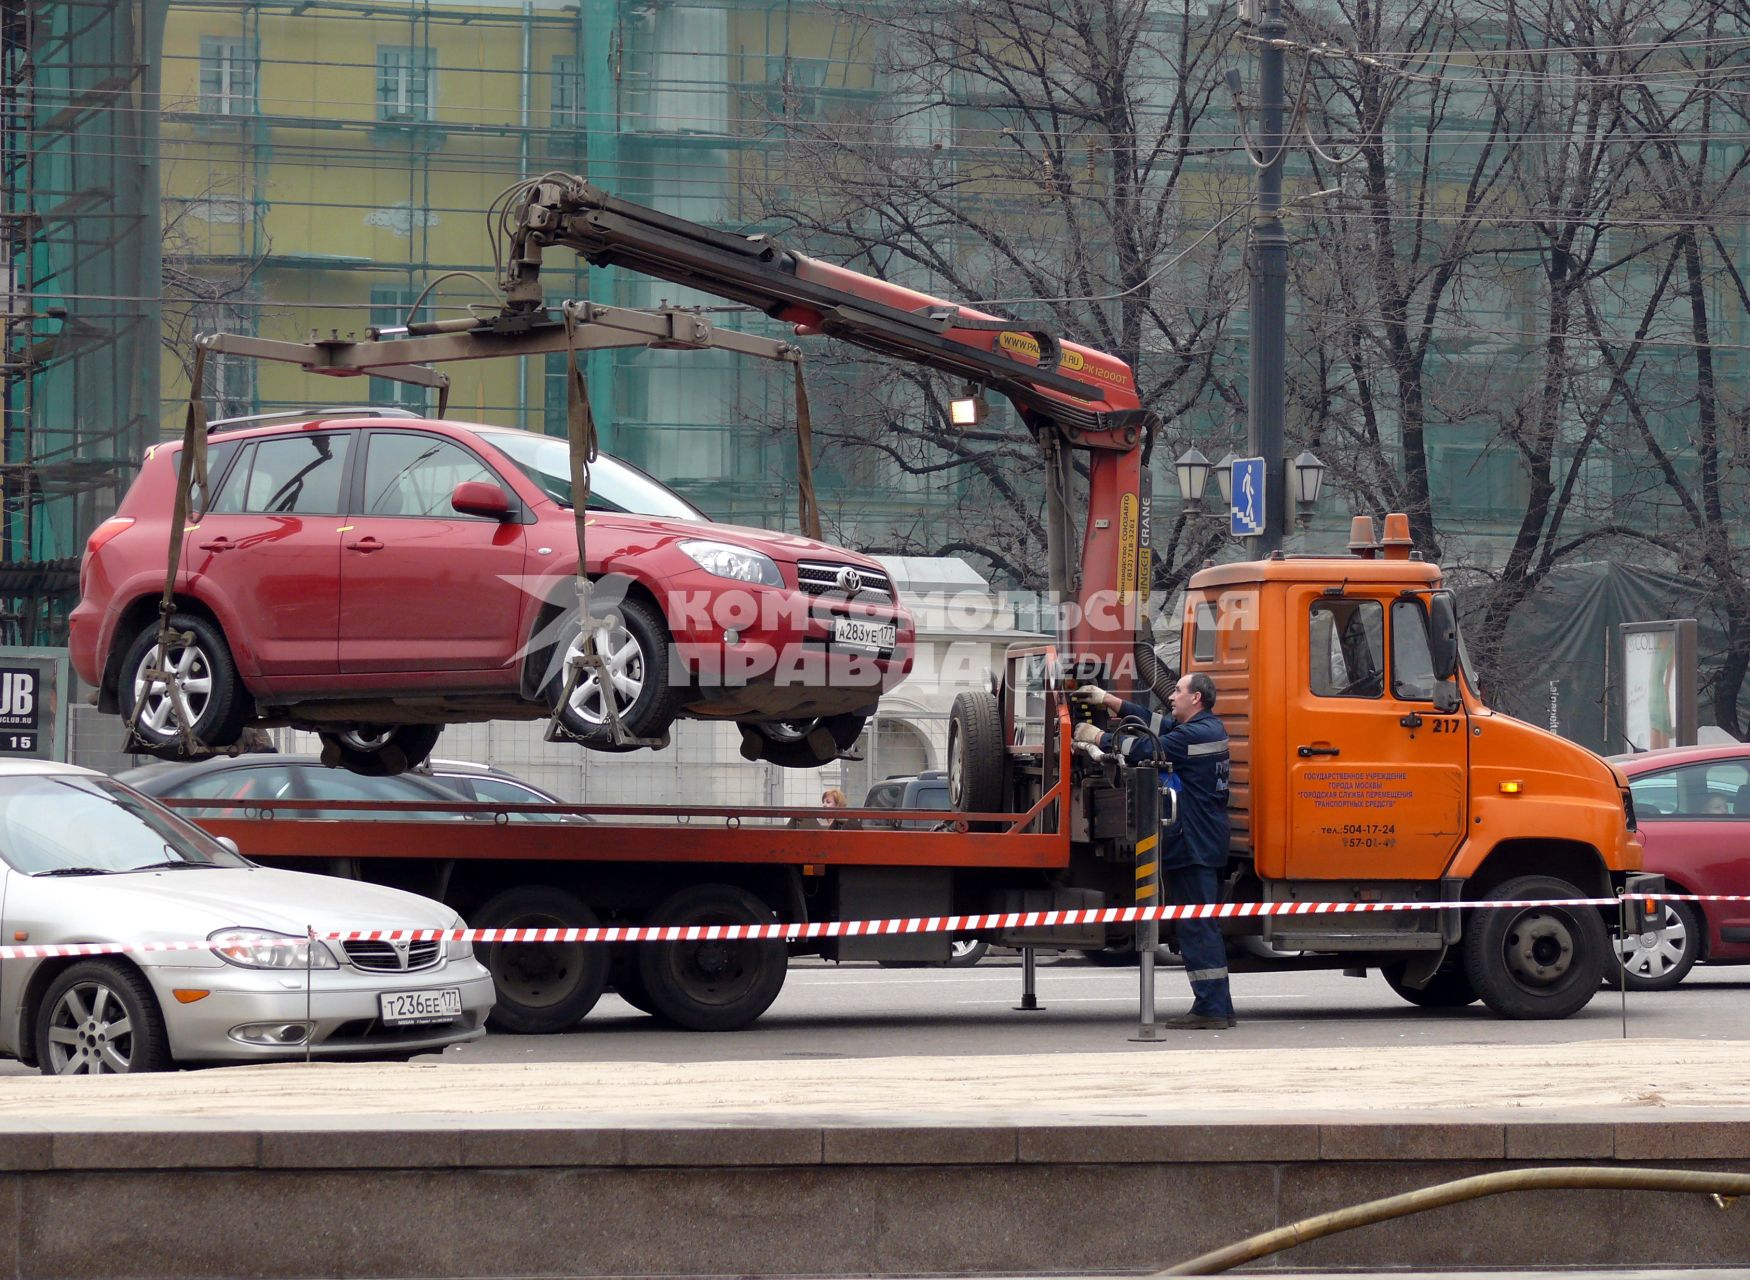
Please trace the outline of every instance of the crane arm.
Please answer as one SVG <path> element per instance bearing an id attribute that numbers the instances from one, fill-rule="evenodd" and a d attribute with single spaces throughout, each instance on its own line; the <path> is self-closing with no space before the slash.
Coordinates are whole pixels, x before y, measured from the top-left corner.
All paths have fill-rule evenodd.
<path id="1" fill-rule="evenodd" d="M 513 187 L 501 220 L 508 240 L 502 285 L 510 311 L 537 311 L 544 305 L 539 278 L 544 248 L 564 246 L 594 265 L 621 267 L 749 305 L 806 333 L 830 336 L 882 355 L 922 365 L 1009 397 L 1032 424 L 1048 421 L 1075 447 L 1123 451 L 1138 448 L 1151 416 L 1141 408 L 1130 367 L 1113 355 L 1057 339 L 1045 331 L 795 253 L 766 235 L 747 236 L 721 231 L 612 196 L 575 176 L 554 173 Z"/>

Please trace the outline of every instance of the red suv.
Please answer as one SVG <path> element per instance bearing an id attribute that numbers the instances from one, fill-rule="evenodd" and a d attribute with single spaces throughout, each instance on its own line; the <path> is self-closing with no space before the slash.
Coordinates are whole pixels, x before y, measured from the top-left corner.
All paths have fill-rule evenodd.
<path id="1" fill-rule="evenodd" d="M 215 749 L 234 743 L 249 724 L 296 726 L 321 733 L 327 759 L 362 773 L 394 773 L 425 759 L 445 723 L 548 716 L 566 691 L 566 660 L 581 644 L 574 586 L 576 543 L 567 441 L 529 432 L 353 409 L 334 416 L 242 421 L 210 439 L 207 512 L 185 536 L 173 628 L 187 638 L 170 651 L 198 740 Z M 745 756 L 796 768 L 823 764 L 852 743 L 883 692 L 902 681 L 912 662 L 913 624 L 880 564 L 865 555 L 786 534 L 716 524 L 646 474 L 604 455 L 592 466 L 586 537 L 598 642 L 626 729 L 658 742 L 678 716 L 740 722 Z M 73 663 L 103 708 L 130 717 L 143 700 L 136 732 L 150 751 L 175 757 L 182 747 L 173 696 L 151 672 L 180 444 L 153 447 L 117 513 L 89 538 L 69 634 Z M 564 728 L 592 749 L 632 749 L 611 739 L 597 675 L 583 671 L 559 715 Z"/>
<path id="2" fill-rule="evenodd" d="M 1644 845 L 1643 870 L 1664 875 L 1671 893 L 1706 895 L 1750 895 L 1750 744 L 1731 744 L 1667 748 L 1611 758 L 1628 778 L 1637 822 Z M 1678 903 L 1668 903 L 1663 933 L 1625 939 L 1618 947 L 1630 989 L 1666 989 L 1678 985 L 1697 961 L 1726 964 L 1750 962 L 1750 902 Z"/>

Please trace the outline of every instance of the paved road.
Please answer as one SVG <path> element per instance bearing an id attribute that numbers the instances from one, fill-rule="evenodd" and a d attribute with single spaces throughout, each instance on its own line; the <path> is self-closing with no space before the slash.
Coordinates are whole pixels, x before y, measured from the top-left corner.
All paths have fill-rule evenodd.
<path id="1" fill-rule="evenodd" d="M 1575 1043 L 1622 1035 L 1620 996 L 1603 990 L 1582 1013 L 1561 1022 L 1510 1022 L 1481 1007 L 1439 1012 L 1413 1008 L 1391 993 L 1377 974 L 1354 980 L 1334 971 L 1234 975 L 1233 985 L 1240 1026 L 1222 1033 L 1160 1032 L 1160 1044 L 1136 1044 L 1137 971 L 1042 957 L 1037 969 L 1042 1012 L 1017 1013 L 1023 972 L 1018 957 L 998 955 L 971 969 L 884 969 L 872 964 L 833 965 L 811 959 L 794 962 L 780 999 L 753 1028 L 723 1035 L 668 1030 L 609 993 L 576 1033 L 543 1037 L 494 1035 L 447 1051 L 446 1057 L 465 1062 L 686 1061 L 835 1058 L 925 1055 L 1210 1051 L 1277 1047 Z M 1750 967 L 1702 967 L 1671 993 L 1628 995 L 1628 1038 L 1750 1040 Z M 1157 1019 L 1189 1007 L 1189 994 L 1180 969 L 1162 966 L 1158 971 Z M 0 1062 L 0 1077 L 28 1071 L 15 1062 Z"/>
<path id="2" fill-rule="evenodd" d="M 1420 1011 L 1393 995 L 1377 975 L 1355 980 L 1334 971 L 1235 975 L 1233 985 L 1240 1026 L 1226 1033 L 1161 1032 L 1165 1045 L 1135 1044 L 1137 971 L 1041 960 L 1038 985 L 1043 1013 L 1015 1012 L 1022 984 L 1019 960 L 997 956 L 970 970 L 889 970 L 866 964 L 835 966 L 812 960 L 796 962 L 778 1002 L 752 1029 L 721 1035 L 666 1030 L 609 994 L 576 1033 L 549 1037 L 497 1036 L 451 1049 L 447 1056 L 463 1061 L 702 1061 L 732 1059 L 870 1057 L 894 1055 L 1202 1051 L 1280 1047 L 1463 1043 L 1544 1044 L 1597 1040 L 1622 1034 L 1620 996 L 1603 990 L 1581 1014 L 1561 1022 L 1509 1022 L 1478 1006 L 1455 1012 Z M 1628 995 L 1628 1037 L 1750 1040 L 1750 967 L 1699 968 L 1675 992 Z M 1190 998 L 1180 969 L 1159 969 L 1159 1018 L 1187 1008 Z"/>

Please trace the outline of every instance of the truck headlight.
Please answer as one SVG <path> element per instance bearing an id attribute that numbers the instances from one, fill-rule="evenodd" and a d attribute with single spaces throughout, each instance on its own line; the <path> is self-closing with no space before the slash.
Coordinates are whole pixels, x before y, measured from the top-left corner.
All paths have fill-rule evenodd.
<path id="1" fill-rule="evenodd" d="M 733 544 L 710 541 L 694 540 L 680 543 L 680 549 L 710 574 L 739 581 L 772 586 L 783 586 L 783 580 L 777 565 L 770 557 L 751 549 Z"/>
<path id="2" fill-rule="evenodd" d="M 233 926 L 208 935 L 214 954 L 227 963 L 249 969 L 294 970 L 312 969 L 329 970 L 339 968 L 339 963 L 330 949 L 321 940 L 313 941 L 307 937 Z"/>

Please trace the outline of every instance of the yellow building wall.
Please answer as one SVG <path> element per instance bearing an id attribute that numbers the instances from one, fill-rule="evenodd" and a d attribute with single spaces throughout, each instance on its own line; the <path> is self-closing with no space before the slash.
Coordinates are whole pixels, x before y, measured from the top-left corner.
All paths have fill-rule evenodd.
<path id="1" fill-rule="evenodd" d="M 406 5 L 404 17 L 316 5 L 301 15 L 248 2 L 222 7 L 172 5 L 165 36 L 162 180 L 170 265 L 218 286 L 248 285 L 228 306 L 232 317 L 251 317 L 260 336 L 300 340 L 313 331 L 360 334 L 371 321 L 372 288 L 415 293 L 444 270 L 471 270 L 491 285 L 492 262 L 485 213 L 493 197 L 511 182 L 560 161 L 577 168 L 583 156 L 582 134 L 568 125 L 553 131 L 554 58 L 576 56 L 577 14 L 543 3 L 526 24 L 520 2 L 467 7 Z M 539 426 L 543 389 L 540 362 L 493 361 L 451 366 L 453 412 Z M 212 116 L 199 111 L 202 36 L 247 40 L 258 53 L 255 116 Z M 432 49 L 431 122 L 400 125 L 379 120 L 377 56 L 380 45 Z M 257 365 L 254 388 L 262 409 L 371 401 L 367 381 L 319 378 L 285 365 Z M 188 385 L 181 353 L 165 351 L 162 423 L 179 430 Z M 490 288 L 458 278 L 440 284 L 428 302 L 439 316 L 461 314 L 466 302 L 492 302 Z M 526 93 L 530 137 L 521 136 Z"/>

